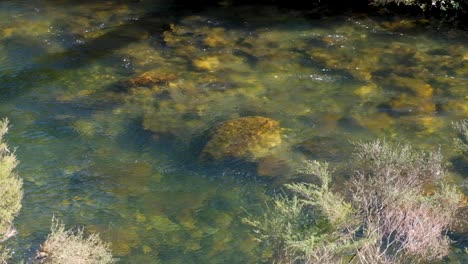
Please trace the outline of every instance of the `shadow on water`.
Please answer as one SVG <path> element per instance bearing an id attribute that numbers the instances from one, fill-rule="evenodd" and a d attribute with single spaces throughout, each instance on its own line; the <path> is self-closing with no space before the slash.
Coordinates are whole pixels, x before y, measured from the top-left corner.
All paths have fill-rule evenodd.
<path id="1" fill-rule="evenodd" d="M 204 10 L 209 7 L 221 5 L 218 0 L 193 1 L 181 0 L 129 0 L 123 2 L 136 7 L 140 5 L 145 7 L 149 6 L 147 13 L 140 17 L 128 20 L 124 24 L 117 26 L 112 30 L 96 38 L 62 52 L 45 55 L 21 67 L 22 69 L 12 74 L 6 74 L 0 75 L 0 101 L 7 101 L 27 92 L 34 87 L 38 80 L 44 83 L 49 83 L 55 80 L 65 71 L 69 71 L 86 66 L 95 61 L 110 55 L 115 51 L 132 43 L 141 40 L 147 32 L 152 36 L 160 37 L 170 21 L 176 21 L 181 18 Z M 328 4 L 306 3 L 302 1 L 251 1 L 240 0 L 232 1 L 229 5 L 257 5 L 259 11 L 265 5 L 273 5 L 279 8 L 294 8 L 308 11 L 311 18 L 341 14 L 348 12 L 362 11 L 372 9 L 368 7 L 367 1 L 353 2 L 351 10 L 348 4 L 336 6 L 336 1 L 332 1 Z M 96 1 L 59 1 L 49 0 L 44 5 L 70 8 L 74 6 L 92 4 Z M 216 12 L 211 14 L 216 18 L 217 14 L 225 20 L 230 20 L 235 22 L 242 18 L 242 14 L 236 14 L 236 12 L 222 12 L 218 14 Z M 28 42 L 24 48 L 34 47 L 30 50 L 39 50 L 40 45 Z M 24 85 L 18 86 L 18 80 Z M 8 44 L 8 40 L 3 40 L 4 43 Z M 255 26 L 268 26 L 266 25 L 252 25 Z"/>
<path id="2" fill-rule="evenodd" d="M 0 100 L 10 100 L 17 96 L 25 93 L 36 85 L 38 77 L 42 83 L 48 83 L 57 79 L 64 71 L 68 71 L 83 67 L 97 60 L 110 54 L 115 50 L 125 46 L 132 42 L 140 40 L 135 36 L 123 36 L 122 33 L 136 27 L 141 31 L 144 27 L 144 23 L 145 17 L 137 21 L 132 21 L 127 24 L 120 26 L 98 38 L 76 48 L 68 50 L 65 52 L 52 54 L 41 57 L 29 65 L 23 66 L 22 70 L 14 74 L 1 76 L 0 78 L 2 93 Z M 23 87 L 20 89 L 10 84 L 19 82 L 23 82 Z M 37 63 L 41 67 L 34 67 Z"/>
<path id="3" fill-rule="evenodd" d="M 201 11 L 205 8 L 215 5 L 217 1 L 211 0 L 199 2 L 180 0 L 164 0 L 160 1 L 152 1 L 148 12 L 140 17 L 132 19 L 128 18 L 125 24 L 117 26 L 105 34 L 82 44 L 76 45 L 63 52 L 41 55 L 46 52 L 41 43 L 35 43 L 29 39 L 23 38 L 7 39 L 3 41 L 3 45 L 9 50 L 8 46 L 20 47 L 20 51 L 27 54 L 21 54 L 21 58 L 30 62 L 20 67 L 13 73 L 0 75 L 1 90 L 0 101 L 8 101 L 27 92 L 39 83 L 51 83 L 67 71 L 72 71 L 87 66 L 100 59 L 108 57 L 115 51 L 141 39 L 148 34 L 155 37 L 157 41 L 161 41 L 162 34 L 170 22 Z M 74 1 L 46 1 L 51 5 L 67 8 L 77 5 L 83 5 L 90 4 L 95 1 L 82 1 L 78 4 Z M 222 14 L 212 13 L 213 17 L 229 14 L 222 19 L 234 21 L 242 20 L 242 14 L 221 12 Z M 129 1 L 131 5 L 138 6 L 146 1 Z M 54 27 L 60 28 L 63 21 L 56 21 Z M 237 4 L 244 4 L 244 1 L 237 1 Z M 11 52 L 17 52 L 13 48 Z M 264 25 L 252 25 L 255 26 L 266 26 Z"/>
<path id="4" fill-rule="evenodd" d="M 3 45 L 8 48 L 8 46 L 20 47 L 22 53 L 26 52 L 31 54 L 21 54 L 29 63 L 25 65 L 21 65 L 17 71 L 0 75 L 0 101 L 9 101 L 16 97 L 26 93 L 37 85 L 39 80 L 42 84 L 50 83 L 57 79 L 66 71 L 71 71 L 91 64 L 97 60 L 104 58 L 110 55 L 115 51 L 141 39 L 148 33 L 154 36 L 161 36 L 169 22 L 184 16 L 203 9 L 204 5 L 197 3 L 188 4 L 184 1 L 154 1 L 154 7 L 141 17 L 126 20 L 127 22 L 102 35 L 83 44 L 75 46 L 63 52 L 48 54 L 41 56 L 38 54 L 45 54 L 45 49 L 41 48 L 42 43 L 33 43 L 30 39 L 20 38 L 16 38 L 13 40 L 3 40 Z M 76 1 L 47 1 L 49 5 L 56 5 L 64 7 L 92 3 L 96 1 L 81 1 L 77 4 Z M 138 5 L 141 1 L 129 1 L 131 5 Z M 206 6 L 211 5 L 211 1 L 206 1 Z M 18 83 L 23 84 L 18 87 Z"/>
<path id="5" fill-rule="evenodd" d="M 107 57 L 117 50 L 142 39 L 148 33 L 158 39 L 166 29 L 170 21 L 175 21 L 187 15 L 192 15 L 205 9 L 220 4 L 215 0 L 195 1 L 177 0 L 161 0 L 157 1 L 131 0 L 123 2 L 135 7 L 145 4 L 145 8 L 150 3 L 148 12 L 140 17 L 127 19 L 126 23 L 118 26 L 103 35 L 79 45 L 74 46 L 63 52 L 48 54 L 41 56 L 39 54 L 45 53 L 45 49 L 41 48 L 42 43 L 33 43 L 28 39 L 22 39 L 4 40 L 3 44 L 8 47 L 8 44 L 14 45 L 19 41 L 19 46 L 24 48 L 20 51 L 25 52 L 37 51 L 32 55 L 39 55 L 25 58 L 31 63 L 21 66 L 19 70 L 13 73 L 0 75 L 0 101 L 7 101 L 26 93 L 31 89 L 36 86 L 39 80 L 42 84 L 52 82 L 57 79 L 66 71 L 71 71 L 91 64 L 97 60 Z M 273 4 L 278 7 L 297 8 L 298 4 L 294 1 L 273 2 L 267 1 L 257 1 L 253 3 L 245 1 L 234 1 L 231 5 L 257 4 L 260 11 L 263 5 L 269 5 Z M 96 1 L 54 1 L 50 0 L 45 5 L 67 8 L 75 6 L 91 4 Z M 211 13 L 214 17 L 223 15 L 222 19 L 231 21 L 238 24 L 243 22 L 238 20 L 242 18 L 242 14 L 223 12 L 221 14 Z M 300 7 L 317 8 L 316 4 L 310 5 L 302 3 Z M 60 21 L 56 21 L 56 27 L 61 28 Z M 314 9 L 316 14 L 321 13 Z M 255 26 L 268 26 L 266 25 L 252 25 Z M 24 4 L 29 7 L 29 3 Z M 18 87 L 18 83 L 23 84 Z"/>

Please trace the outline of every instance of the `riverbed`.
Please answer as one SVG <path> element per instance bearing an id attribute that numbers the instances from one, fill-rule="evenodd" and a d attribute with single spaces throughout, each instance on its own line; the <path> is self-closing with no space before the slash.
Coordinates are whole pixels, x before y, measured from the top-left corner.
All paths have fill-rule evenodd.
<path id="1" fill-rule="evenodd" d="M 19 233 L 14 242 L 16 259 L 30 259 L 47 236 L 52 216 L 60 217 L 68 227 L 80 226 L 91 232 L 99 232 L 104 241 L 111 242 L 114 255 L 124 263 L 262 263 L 268 255 L 258 246 L 249 227 L 241 222 L 248 214 L 258 214 L 283 183 L 304 179 L 297 171 L 302 161 L 312 159 L 329 162 L 336 168 L 344 168 L 352 156 L 352 142 L 378 139 L 409 143 L 420 149 L 429 151 L 441 148 L 447 162 L 451 162 L 450 181 L 460 184 L 467 176 L 466 167 L 458 165 L 459 155 L 454 149 L 452 122 L 468 118 L 468 31 L 432 19 L 348 12 L 333 15 L 271 6 L 231 6 L 227 3 L 201 8 L 185 7 L 166 1 L 8 1 L 0 2 L 0 116 L 9 118 L 12 126 L 7 139 L 21 162 L 18 172 L 23 179 L 25 192 L 22 210 L 15 223 Z M 201 157 L 209 135 L 220 123 L 248 116 L 260 116 L 275 120 L 281 128 L 281 142 L 270 156 L 259 159 L 206 160 Z M 337 176 L 338 186 L 346 177 L 346 172 Z M 450 261 L 463 261 L 461 254 L 455 254 Z"/>

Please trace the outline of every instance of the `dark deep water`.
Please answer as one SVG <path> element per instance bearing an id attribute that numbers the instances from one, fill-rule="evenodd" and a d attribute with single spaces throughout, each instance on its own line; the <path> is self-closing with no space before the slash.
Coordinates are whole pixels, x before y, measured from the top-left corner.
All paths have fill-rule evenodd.
<path id="1" fill-rule="evenodd" d="M 296 166 L 306 159 L 326 160 L 337 166 L 346 163 L 352 150 L 349 141 L 379 139 L 409 142 L 419 148 L 430 150 L 440 147 L 448 162 L 458 160 L 453 148 L 451 122 L 468 118 L 468 32 L 424 19 L 372 17 L 356 14 L 317 17 L 309 13 L 270 6 L 254 7 L 232 7 L 220 5 L 197 10 L 178 5 L 176 9 L 169 2 L 145 1 L 36 1 L 0 1 L 0 116 L 9 118 L 12 125 L 7 139 L 21 162 L 18 172 L 24 180 L 25 195 L 22 210 L 15 223 L 20 233 L 14 241 L 17 259 L 30 258 L 48 233 L 52 215 L 62 218 L 67 226 L 80 225 L 111 242 L 114 254 L 124 263 L 262 263 L 262 253 L 249 230 L 240 220 L 249 212 L 258 212 L 278 184 L 296 179 Z M 222 164 L 204 162 L 199 157 L 207 132 L 221 122 L 242 116 L 265 116 L 280 122 L 282 139 L 272 158 L 258 162 L 229 161 Z M 451 169 L 451 181 L 461 183 L 467 176 L 466 166 L 455 164 Z M 468 258 L 458 251 L 446 263 L 463 263 Z"/>

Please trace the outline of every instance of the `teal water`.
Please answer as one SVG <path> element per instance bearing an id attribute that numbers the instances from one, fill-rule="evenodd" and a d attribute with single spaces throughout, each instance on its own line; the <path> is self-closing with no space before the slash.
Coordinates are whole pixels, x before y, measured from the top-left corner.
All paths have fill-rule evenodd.
<path id="1" fill-rule="evenodd" d="M 457 156 L 453 149 L 451 122 L 468 118 L 468 32 L 429 20 L 388 17 L 372 17 L 356 14 L 318 17 L 307 12 L 269 7 L 236 7 L 214 6 L 197 11 L 175 9 L 171 2 L 144 1 L 129 3 L 121 1 L 1 1 L 0 6 L 0 116 L 8 117 L 13 125 L 7 138 L 21 162 L 18 171 L 24 181 L 25 196 L 22 210 L 16 221 L 19 234 L 15 242 L 17 259 L 32 257 L 47 234 L 52 216 L 60 217 L 69 226 L 80 225 L 112 243 L 113 252 L 124 263 L 257 263 L 264 259 L 249 229 L 240 220 L 248 214 L 258 212 L 280 184 L 300 178 L 295 171 L 303 159 L 326 160 L 339 167 L 348 161 L 351 151 L 350 141 L 380 138 L 405 141 L 427 150 L 441 148 L 448 161 L 456 160 Z M 273 155 L 272 162 L 249 162 L 245 161 L 205 162 L 199 158 L 208 132 L 224 121 L 245 116 L 264 116 L 279 121 L 283 142 Z M 452 166 L 451 180 L 458 183 L 467 177 L 466 167 Z"/>

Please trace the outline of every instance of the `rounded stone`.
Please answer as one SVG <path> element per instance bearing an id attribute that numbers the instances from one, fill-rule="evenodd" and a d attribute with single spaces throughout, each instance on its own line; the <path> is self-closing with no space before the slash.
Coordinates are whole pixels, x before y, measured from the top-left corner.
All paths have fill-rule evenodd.
<path id="1" fill-rule="evenodd" d="M 202 151 L 202 158 L 209 159 L 220 160 L 226 158 L 236 158 L 254 161 L 260 158 L 265 157 L 271 154 L 274 148 L 281 144 L 281 130 L 278 121 L 269 118 L 258 116 L 252 116 L 248 117 L 243 117 L 227 121 L 221 124 L 215 128 L 210 139 Z"/>

